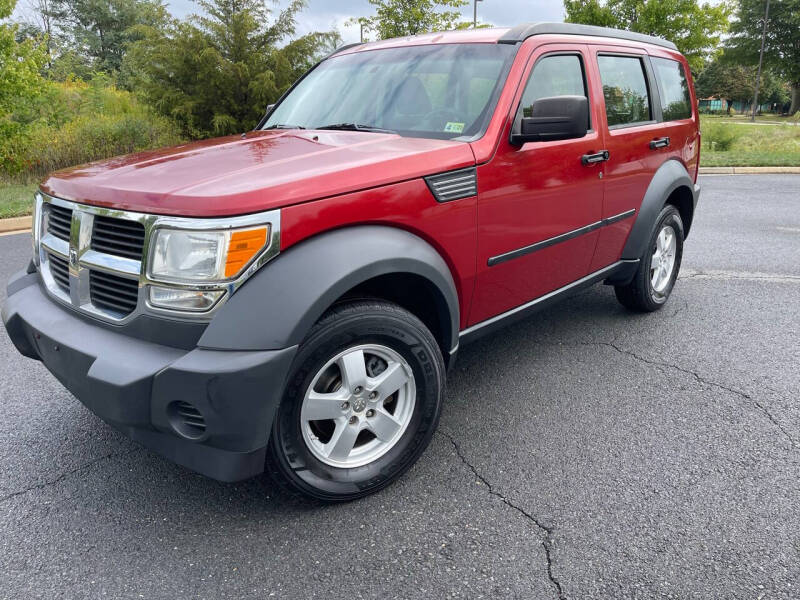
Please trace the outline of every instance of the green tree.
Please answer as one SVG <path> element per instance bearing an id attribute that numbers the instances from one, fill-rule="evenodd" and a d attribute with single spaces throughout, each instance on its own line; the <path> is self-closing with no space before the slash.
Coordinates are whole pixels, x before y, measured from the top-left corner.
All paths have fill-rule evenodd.
<path id="1" fill-rule="evenodd" d="M 69 63 L 75 63 L 76 57 L 81 57 L 85 63 L 83 68 L 76 64 L 77 71 L 92 70 L 114 73 L 120 68 L 127 46 L 140 38 L 139 27 L 157 28 L 166 26 L 170 15 L 161 0 L 37 0 L 33 7 L 38 21 L 48 35 L 55 53 L 56 39 L 61 39 L 58 55 L 62 53 L 69 54 Z"/>
<path id="2" fill-rule="evenodd" d="M 696 89 L 699 97 L 705 98 L 714 96 L 726 99 L 730 102 L 750 103 L 753 99 L 756 76 L 756 68 L 751 65 L 744 65 L 728 60 L 716 60 L 707 66 L 699 75 L 696 80 Z M 760 102 L 784 104 L 789 97 L 785 90 L 785 82 L 769 71 L 763 71 L 760 88 Z M 729 102 L 728 113 L 730 113 L 731 107 Z"/>
<path id="3" fill-rule="evenodd" d="M 41 94 L 45 83 L 40 74 L 45 58 L 44 48 L 34 39 L 17 40 L 19 25 L 0 21 L 0 167 L 7 167 L 16 160 L 16 144 L 24 133 L 25 122 L 21 120 L 18 114 L 19 109 L 23 108 Z M 7 19 L 13 11 L 17 0 L 0 0 L 0 20 Z"/>
<path id="4" fill-rule="evenodd" d="M 324 53 L 333 49 L 341 41 L 337 33 L 314 33 L 280 45 L 295 34 L 297 16 L 305 6 L 305 0 L 294 0 L 277 14 L 258 0 L 200 0 L 205 16 L 195 16 L 186 21 L 172 21 L 167 28 L 141 27 L 137 31 L 143 38 L 132 44 L 123 64 L 122 73 L 150 104 L 162 113 L 176 120 L 189 136 L 197 138 L 241 132 L 253 127 L 263 114 L 264 110 Z"/>
<path id="5" fill-rule="evenodd" d="M 588 24 L 618 28 L 660 37 L 673 41 L 689 61 L 693 71 L 700 71 L 707 56 L 718 53 L 721 37 L 727 30 L 731 9 L 725 0 L 719 4 L 701 3 L 697 0 L 564 0 L 567 22 Z"/>
<path id="6" fill-rule="evenodd" d="M 468 4 L 468 0 L 369 0 L 370 4 L 375 7 L 376 13 L 373 17 L 362 17 L 351 22 L 363 24 L 366 31 L 375 32 L 379 39 L 385 39 L 413 35 L 435 31 L 445 31 L 464 27 L 462 23 L 463 16 L 458 9 Z"/>
<path id="7" fill-rule="evenodd" d="M 12 119 L 14 110 L 41 92 L 43 84 L 39 71 L 44 61 L 44 51 L 35 39 L 28 38 L 21 41 L 17 40 L 19 25 L 2 22 L 0 26 L 0 120 L 7 122 Z M 0 19 L 7 19 L 13 11 L 17 0 L 0 0 Z"/>
<path id="8" fill-rule="evenodd" d="M 763 63 L 786 79 L 791 85 L 791 100 L 790 115 L 800 111 L 800 0 L 771 0 Z M 765 8 L 765 0 L 738 0 L 737 18 L 731 28 L 731 37 L 729 41 L 731 55 L 741 61 L 756 64 L 759 57 Z"/>

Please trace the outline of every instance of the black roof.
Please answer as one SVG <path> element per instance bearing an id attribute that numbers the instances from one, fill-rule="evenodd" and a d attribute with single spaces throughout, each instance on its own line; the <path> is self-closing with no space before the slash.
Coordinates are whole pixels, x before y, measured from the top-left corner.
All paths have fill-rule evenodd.
<path id="1" fill-rule="evenodd" d="M 512 28 L 497 41 L 501 43 L 515 44 L 523 41 L 530 37 L 537 35 L 557 34 L 604 37 L 627 40 L 652 44 L 676 50 L 676 45 L 668 40 L 644 34 L 604 27 L 567 23 L 555 23 L 541 22 L 524 24 Z"/>

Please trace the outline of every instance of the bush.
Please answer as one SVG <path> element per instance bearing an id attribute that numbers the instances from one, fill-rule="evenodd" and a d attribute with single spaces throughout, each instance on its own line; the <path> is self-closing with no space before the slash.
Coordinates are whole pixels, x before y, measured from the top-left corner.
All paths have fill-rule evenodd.
<path id="1" fill-rule="evenodd" d="M 20 180 L 27 180 L 61 168 L 122 154 L 179 143 L 181 138 L 174 124 L 138 102 L 132 94 L 114 87 L 106 77 L 97 76 L 89 83 L 78 81 L 50 83 L 38 100 L 19 110 L 14 116 L 17 126 L 13 134 L 0 138 L 0 175 Z"/>
<path id="2" fill-rule="evenodd" d="M 722 123 L 717 121 L 711 122 L 707 121 L 702 124 L 702 134 L 707 143 L 709 149 L 717 151 L 725 152 L 730 150 L 734 143 L 740 136 L 741 132 L 738 125 L 726 123 Z"/>

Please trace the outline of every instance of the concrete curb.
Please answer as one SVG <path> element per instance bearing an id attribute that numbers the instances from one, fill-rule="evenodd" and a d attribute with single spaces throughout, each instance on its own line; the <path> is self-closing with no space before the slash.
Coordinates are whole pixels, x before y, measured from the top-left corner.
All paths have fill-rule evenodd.
<path id="1" fill-rule="evenodd" d="M 0 233 L 5 233 L 27 231 L 31 230 L 32 224 L 32 216 L 23 216 L 25 217 L 20 217 L 4 219 L 0 219 Z"/>
<path id="2" fill-rule="evenodd" d="M 800 174 L 800 166 L 784 166 L 780 167 L 700 167 L 699 172 L 700 175 L 709 174 L 726 174 L 730 175 L 735 174 Z"/>

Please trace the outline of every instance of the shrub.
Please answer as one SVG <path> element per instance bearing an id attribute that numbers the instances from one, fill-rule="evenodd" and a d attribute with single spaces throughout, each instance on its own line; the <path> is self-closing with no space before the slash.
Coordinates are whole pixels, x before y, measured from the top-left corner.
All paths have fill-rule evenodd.
<path id="1" fill-rule="evenodd" d="M 702 124 L 702 134 L 708 145 L 708 149 L 725 152 L 730 150 L 736 140 L 740 137 L 741 131 L 737 129 L 739 125 L 717 122 L 711 122 L 707 121 Z"/>
<path id="2" fill-rule="evenodd" d="M 53 170 L 112 156 L 178 143 L 182 140 L 174 124 L 138 102 L 132 94 L 114 87 L 106 77 L 97 76 L 89 83 L 71 80 L 59 83 L 50 83 L 37 101 L 28 104 L 14 115 L 17 126 L 13 134 L 0 138 L 0 175 L 10 178 L 24 180 L 43 175 Z"/>

